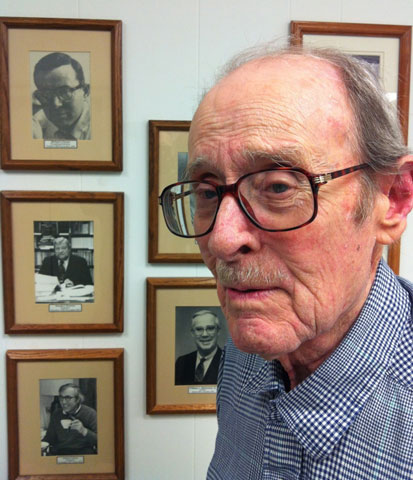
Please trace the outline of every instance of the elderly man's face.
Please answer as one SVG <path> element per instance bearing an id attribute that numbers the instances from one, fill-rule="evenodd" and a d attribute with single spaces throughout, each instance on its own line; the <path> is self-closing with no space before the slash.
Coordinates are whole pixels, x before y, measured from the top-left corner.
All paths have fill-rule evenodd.
<path id="1" fill-rule="evenodd" d="M 71 251 L 68 243 L 66 242 L 63 242 L 55 244 L 55 254 L 58 259 L 63 261 L 67 259 L 69 256 Z"/>
<path id="2" fill-rule="evenodd" d="M 197 348 L 201 355 L 207 355 L 215 349 L 217 345 L 219 330 L 215 320 L 214 316 L 206 312 L 205 314 L 197 316 L 193 321 L 191 331 L 195 341 Z"/>
<path id="3" fill-rule="evenodd" d="M 340 339 L 357 315 L 365 299 L 374 274 L 372 265 L 381 251 L 375 244 L 376 220 L 379 214 L 377 203 L 368 220 L 359 227 L 354 220 L 354 213 L 360 193 L 359 172 L 335 180 L 321 188 L 319 194 L 319 213 L 314 222 L 298 230 L 273 233 L 258 229 L 242 213 L 233 196 L 227 195 L 223 198 L 213 231 L 198 240 L 203 259 L 217 279 L 218 294 L 235 344 L 242 350 L 270 359 L 303 349 L 324 351 L 332 335 Z M 204 179 L 220 184 L 231 184 L 244 174 L 272 167 L 275 158 L 288 165 L 300 167 L 314 173 L 323 173 L 361 163 L 352 148 L 351 126 L 352 114 L 340 80 L 335 70 L 323 61 L 289 56 L 275 61 L 249 64 L 234 72 L 211 91 L 202 102 L 192 122 L 189 145 L 192 180 Z"/>
<path id="4" fill-rule="evenodd" d="M 79 86 L 79 82 L 75 71 L 71 65 L 63 65 L 48 72 L 44 75 L 39 83 L 38 88 L 40 92 L 45 91 L 50 98 L 49 101 L 42 103 L 43 109 L 49 120 L 58 127 L 64 130 L 73 125 L 79 118 L 82 113 L 85 106 L 86 93 L 83 88 L 79 88 L 73 91 L 71 100 L 66 101 L 59 99 L 58 95 L 53 95 L 53 92 L 59 93 L 59 89 L 75 88 Z"/>
<path id="5" fill-rule="evenodd" d="M 64 413 L 68 414 L 73 413 L 77 410 L 78 406 L 79 406 L 80 400 L 77 394 L 77 390 L 72 387 L 68 387 L 64 389 L 59 393 L 59 400 Z"/>

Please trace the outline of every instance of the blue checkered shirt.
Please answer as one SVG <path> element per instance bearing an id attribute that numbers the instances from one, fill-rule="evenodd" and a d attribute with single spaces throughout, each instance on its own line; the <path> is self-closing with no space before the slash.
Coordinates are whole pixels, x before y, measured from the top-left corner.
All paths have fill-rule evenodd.
<path id="1" fill-rule="evenodd" d="M 380 263 L 370 294 L 357 320 L 333 354 L 311 375 L 290 392 L 285 391 L 282 366 L 276 361 L 267 362 L 258 356 L 241 352 L 229 341 L 224 352 L 218 383 L 217 408 L 219 425 L 215 452 L 208 471 L 208 480 L 276 480 L 308 479 L 373 480 L 413 480 L 413 331 L 412 320 L 413 284 L 394 276 L 386 263 Z"/>

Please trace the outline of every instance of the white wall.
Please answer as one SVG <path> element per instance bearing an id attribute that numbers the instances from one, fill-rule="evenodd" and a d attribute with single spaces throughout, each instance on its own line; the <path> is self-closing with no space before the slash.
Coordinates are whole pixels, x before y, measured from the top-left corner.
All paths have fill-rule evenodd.
<path id="1" fill-rule="evenodd" d="M 193 265 L 151 265 L 147 263 L 148 119 L 186 120 L 191 118 L 201 90 L 211 82 L 215 70 L 231 55 L 244 47 L 288 33 L 290 20 L 409 24 L 413 23 L 413 3 L 407 0 L 293 0 L 116 0 L 67 0 L 63 2 L 48 0 L 1 0 L 0 16 L 21 16 L 118 19 L 123 20 L 123 69 L 124 171 L 119 174 L 96 173 L 0 172 L 0 189 L 125 191 L 125 332 L 121 335 L 78 335 L 0 336 L 0 406 L 3 413 L 0 417 L 0 479 L 7 479 L 7 441 L 5 367 L 4 352 L 8 349 L 80 348 L 121 347 L 125 349 L 125 369 L 126 479 L 131 480 L 178 480 L 203 479 L 213 450 L 217 422 L 214 415 L 176 415 L 151 417 L 145 414 L 145 278 L 149 276 L 209 276 L 205 267 Z M 413 221 L 403 238 L 401 260 L 401 273 L 413 281 Z"/>

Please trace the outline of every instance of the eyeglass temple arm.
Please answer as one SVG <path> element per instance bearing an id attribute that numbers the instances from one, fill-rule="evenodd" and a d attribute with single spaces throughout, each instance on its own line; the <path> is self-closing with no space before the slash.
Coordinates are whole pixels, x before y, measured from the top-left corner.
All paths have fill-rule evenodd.
<path id="1" fill-rule="evenodd" d="M 362 169 L 368 168 L 370 166 L 367 164 L 362 164 L 350 167 L 344 169 L 338 170 L 331 172 L 314 176 L 312 178 L 315 185 L 321 185 L 325 184 L 333 179 L 349 174 Z"/>

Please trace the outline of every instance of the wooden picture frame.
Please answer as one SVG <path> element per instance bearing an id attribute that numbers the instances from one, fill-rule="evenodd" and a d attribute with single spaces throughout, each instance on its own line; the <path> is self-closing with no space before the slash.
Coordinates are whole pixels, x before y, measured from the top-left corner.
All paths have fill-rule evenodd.
<path id="1" fill-rule="evenodd" d="M 180 413 L 184 414 L 205 413 L 214 413 L 216 409 L 216 386 L 217 366 L 220 358 L 216 357 L 224 345 L 229 333 L 220 306 L 216 291 L 216 283 L 214 278 L 147 278 L 147 414 L 158 414 Z M 190 368 L 190 361 L 195 362 L 196 346 L 196 335 L 191 330 L 193 318 L 202 316 L 205 322 L 214 324 L 213 317 L 218 318 L 218 327 L 209 339 L 218 347 L 201 383 L 192 380 L 195 368 L 194 362 Z"/>
<path id="2" fill-rule="evenodd" d="M 9 480 L 63 480 L 67 479 L 92 480 L 124 480 L 124 431 L 123 388 L 123 349 L 80 349 L 78 350 L 10 350 L 6 352 Z M 56 433 L 60 427 L 59 422 L 63 405 L 58 399 L 58 395 L 65 392 L 65 388 L 60 392 L 60 386 L 74 384 L 79 387 L 83 398 L 83 412 L 73 414 L 84 422 L 84 427 L 94 431 L 95 437 L 89 439 L 93 445 L 81 445 L 72 437 L 75 447 L 70 453 L 61 453 L 59 443 L 65 432 Z M 55 445 L 43 440 L 54 434 L 59 439 Z"/>
<path id="3" fill-rule="evenodd" d="M 2 84 L 0 95 L 0 120 L 1 168 L 11 170 L 83 170 L 122 171 L 122 22 L 113 20 L 0 17 L 0 76 Z M 66 76 L 58 79 L 49 75 L 52 71 Z M 35 70 L 37 82 L 33 81 Z M 70 92 L 61 90 L 69 88 Z"/>
<path id="4" fill-rule="evenodd" d="M 292 21 L 290 27 L 292 43 L 299 45 L 310 43 L 322 47 L 328 46 L 342 49 L 348 53 L 365 57 L 377 59 L 377 67 L 387 93 L 392 94 L 397 102 L 397 108 L 401 127 L 406 145 L 408 138 L 409 101 L 411 58 L 411 25 L 365 24 L 330 22 Z M 387 248 L 387 262 L 395 273 L 399 275 L 400 255 L 400 241 Z"/>
<path id="5" fill-rule="evenodd" d="M 4 303 L 5 332 L 9 334 L 40 333 L 107 333 L 123 331 L 123 287 L 124 195 L 118 192 L 74 192 L 4 191 L 0 194 L 2 238 Z M 59 271 L 58 261 L 64 257 L 63 272 Z M 71 249 L 61 255 L 57 249 Z"/>
<path id="6" fill-rule="evenodd" d="M 186 239 L 178 237 L 169 232 L 163 218 L 162 209 L 159 203 L 158 199 L 163 190 L 167 185 L 180 181 L 187 161 L 187 146 L 190 121 L 169 121 L 149 120 L 149 180 L 150 184 L 149 203 L 149 235 L 148 252 L 149 262 L 154 263 L 202 263 L 202 258 L 195 239 Z"/>

